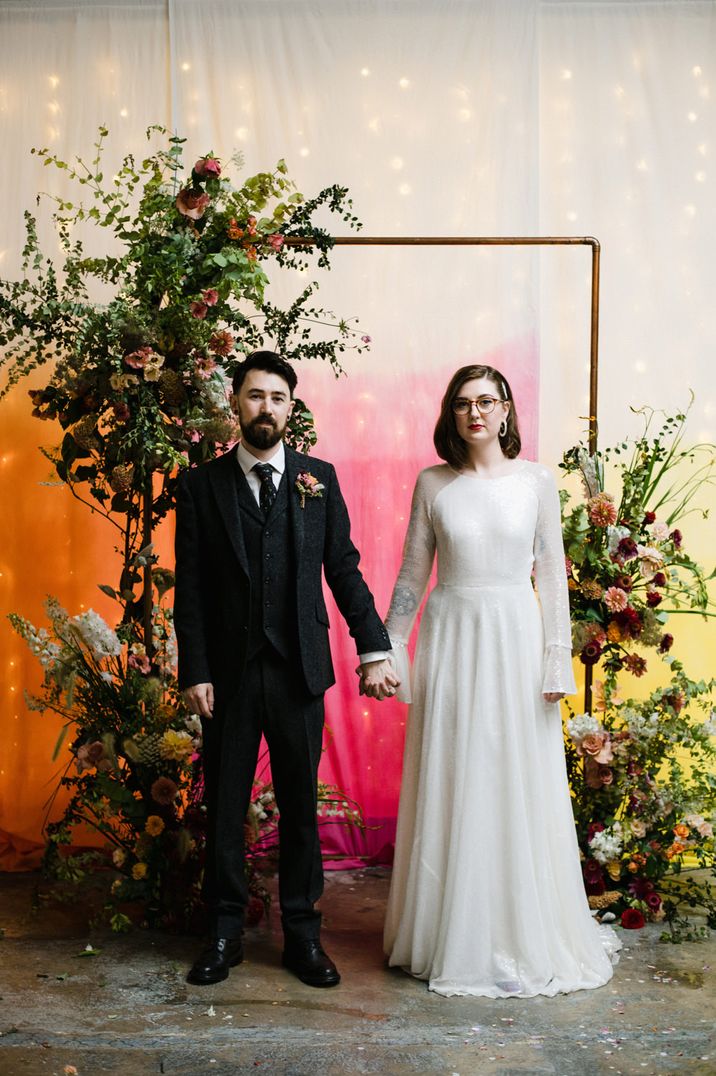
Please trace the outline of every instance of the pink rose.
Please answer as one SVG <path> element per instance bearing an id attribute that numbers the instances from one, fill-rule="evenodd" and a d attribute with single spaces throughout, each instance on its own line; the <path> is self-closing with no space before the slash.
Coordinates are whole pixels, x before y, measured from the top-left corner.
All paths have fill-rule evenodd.
<path id="1" fill-rule="evenodd" d="M 192 316 L 198 319 L 204 319 L 208 311 L 208 306 L 205 302 L 197 301 L 192 301 L 190 304 L 190 312 Z"/>
<path id="2" fill-rule="evenodd" d="M 646 826 L 643 820 L 639 819 L 632 819 L 630 822 L 630 828 L 633 836 L 639 839 L 643 838 L 646 833 Z"/>
<path id="3" fill-rule="evenodd" d="M 217 367 L 215 360 L 209 356 L 199 355 L 195 361 L 195 369 L 198 376 L 203 380 L 208 380 L 212 373 Z"/>
<path id="4" fill-rule="evenodd" d="M 146 364 L 154 354 L 151 347 L 146 346 L 138 349 L 131 353 L 126 355 L 124 359 L 125 363 L 132 368 L 137 369 L 143 369 Z"/>
<path id="5" fill-rule="evenodd" d="M 212 287 L 203 291 L 202 296 L 205 303 L 209 306 L 213 306 L 217 303 L 219 296 L 218 291 Z"/>
<path id="6" fill-rule="evenodd" d="M 588 756 L 585 759 L 584 776 L 587 787 L 594 790 L 598 790 L 602 787 L 602 783 L 600 773 L 600 765 L 592 758 Z"/>
<path id="7" fill-rule="evenodd" d="M 613 755 L 611 741 L 609 735 L 606 731 L 587 733 L 577 746 L 577 754 L 584 756 L 588 756 L 594 759 L 594 761 L 600 764 L 606 764 L 612 761 Z"/>
<path id="8" fill-rule="evenodd" d="M 178 194 L 175 203 L 176 207 L 182 215 L 193 220 L 201 219 L 211 201 L 210 197 L 200 189 L 194 188 L 186 188 Z"/>
<path id="9" fill-rule="evenodd" d="M 275 251 L 277 252 L 281 250 L 284 244 L 284 236 L 277 233 L 268 236 L 267 241 L 268 245 Z"/>
<path id="10" fill-rule="evenodd" d="M 134 654 L 130 654 L 128 658 L 128 667 L 136 670 L 146 676 L 151 670 L 151 663 L 149 657 L 145 654 L 138 655 Z"/>
<path id="11" fill-rule="evenodd" d="M 78 774 L 82 774 L 86 770 L 96 768 L 105 770 L 110 768 L 109 760 L 105 758 L 105 750 L 102 741 L 96 741 L 83 744 L 78 750 L 76 756 L 76 766 Z"/>
<path id="12" fill-rule="evenodd" d="M 197 160 L 194 166 L 193 170 L 196 175 L 203 179 L 208 178 L 218 178 L 221 173 L 221 166 L 219 160 L 212 156 L 207 156 Z"/>

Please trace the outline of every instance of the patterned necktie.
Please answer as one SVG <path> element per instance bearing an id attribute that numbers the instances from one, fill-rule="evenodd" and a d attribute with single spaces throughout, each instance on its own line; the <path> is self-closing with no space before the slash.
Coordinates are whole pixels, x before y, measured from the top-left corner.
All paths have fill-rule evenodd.
<path id="1" fill-rule="evenodd" d="M 274 468 L 270 464 L 262 463 L 258 463 L 252 468 L 259 475 L 261 482 L 259 501 L 260 507 L 265 517 L 267 517 L 276 498 L 277 491 L 273 479 Z"/>

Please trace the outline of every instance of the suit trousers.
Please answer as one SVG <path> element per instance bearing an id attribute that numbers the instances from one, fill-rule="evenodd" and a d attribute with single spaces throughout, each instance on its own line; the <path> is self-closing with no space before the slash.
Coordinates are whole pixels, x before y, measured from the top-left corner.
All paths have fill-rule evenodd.
<path id="1" fill-rule="evenodd" d="M 301 671 L 268 643 L 248 661 L 238 695 L 225 708 L 219 705 L 214 718 L 202 721 L 205 798 L 207 809 L 207 843 L 203 893 L 210 909 L 212 929 L 218 937 L 241 937 L 248 894 L 245 866 L 244 831 L 262 733 L 268 745 L 272 777 L 279 814 L 279 892 L 283 930 L 287 940 L 318 939 L 321 915 L 313 906 L 323 892 L 323 872 L 317 820 L 317 775 L 322 747 L 324 715 L 323 696 L 309 695 Z"/>

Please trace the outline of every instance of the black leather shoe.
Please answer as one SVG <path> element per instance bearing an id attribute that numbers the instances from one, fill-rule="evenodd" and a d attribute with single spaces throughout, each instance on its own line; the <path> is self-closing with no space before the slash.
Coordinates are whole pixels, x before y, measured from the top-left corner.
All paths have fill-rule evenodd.
<path id="1" fill-rule="evenodd" d="M 238 938 L 217 938 L 212 940 L 193 965 L 187 976 L 187 982 L 197 985 L 206 985 L 216 983 L 224 980 L 228 977 L 230 968 L 241 963 L 244 956 L 242 939 Z"/>
<path id="2" fill-rule="evenodd" d="M 337 985 L 340 981 L 340 976 L 335 965 L 322 948 L 318 940 L 306 940 L 304 941 L 293 941 L 286 943 L 282 959 L 283 965 L 297 976 L 300 980 L 308 985 L 316 987 L 329 987 Z"/>

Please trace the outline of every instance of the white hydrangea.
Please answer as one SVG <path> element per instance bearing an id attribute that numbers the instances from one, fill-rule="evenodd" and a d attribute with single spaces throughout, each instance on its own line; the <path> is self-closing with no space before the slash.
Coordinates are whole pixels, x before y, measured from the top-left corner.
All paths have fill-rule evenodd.
<path id="1" fill-rule="evenodd" d="M 712 710 L 709 717 L 708 721 L 702 724 L 701 729 L 704 734 L 712 737 L 716 737 L 716 710 Z"/>
<path id="2" fill-rule="evenodd" d="M 574 716 L 575 717 L 567 722 L 567 730 L 572 740 L 576 743 L 580 743 L 588 735 L 602 731 L 602 726 L 598 719 L 587 713 Z"/>
<path id="3" fill-rule="evenodd" d="M 577 453 L 577 457 L 580 469 L 585 494 L 587 498 L 591 498 L 600 492 L 600 482 L 596 456 L 590 456 L 584 447 L 580 447 Z"/>
<path id="4" fill-rule="evenodd" d="M 649 741 L 658 733 L 659 720 L 659 716 L 657 712 L 653 712 L 647 717 L 637 711 L 629 709 L 625 709 L 622 714 L 627 723 L 630 735 L 633 739 Z"/>
<path id="5" fill-rule="evenodd" d="M 630 531 L 628 527 L 620 526 L 609 526 L 607 529 L 607 537 L 608 551 L 610 555 L 614 555 L 621 540 L 630 535 Z"/>
<path id="6" fill-rule="evenodd" d="M 202 736 L 202 727 L 199 715 L 195 714 L 192 714 L 185 717 L 184 722 L 186 728 L 194 740 Z"/>
<path id="7" fill-rule="evenodd" d="M 589 843 L 590 850 L 594 859 L 603 865 L 616 859 L 621 855 L 623 844 L 623 837 L 622 828 L 620 822 L 614 822 L 611 827 L 594 834 Z"/>
<path id="8" fill-rule="evenodd" d="M 90 609 L 88 611 L 73 618 L 71 622 L 74 630 L 85 644 L 92 650 L 96 657 L 101 658 L 120 655 L 123 647 L 116 634 L 94 610 Z"/>

